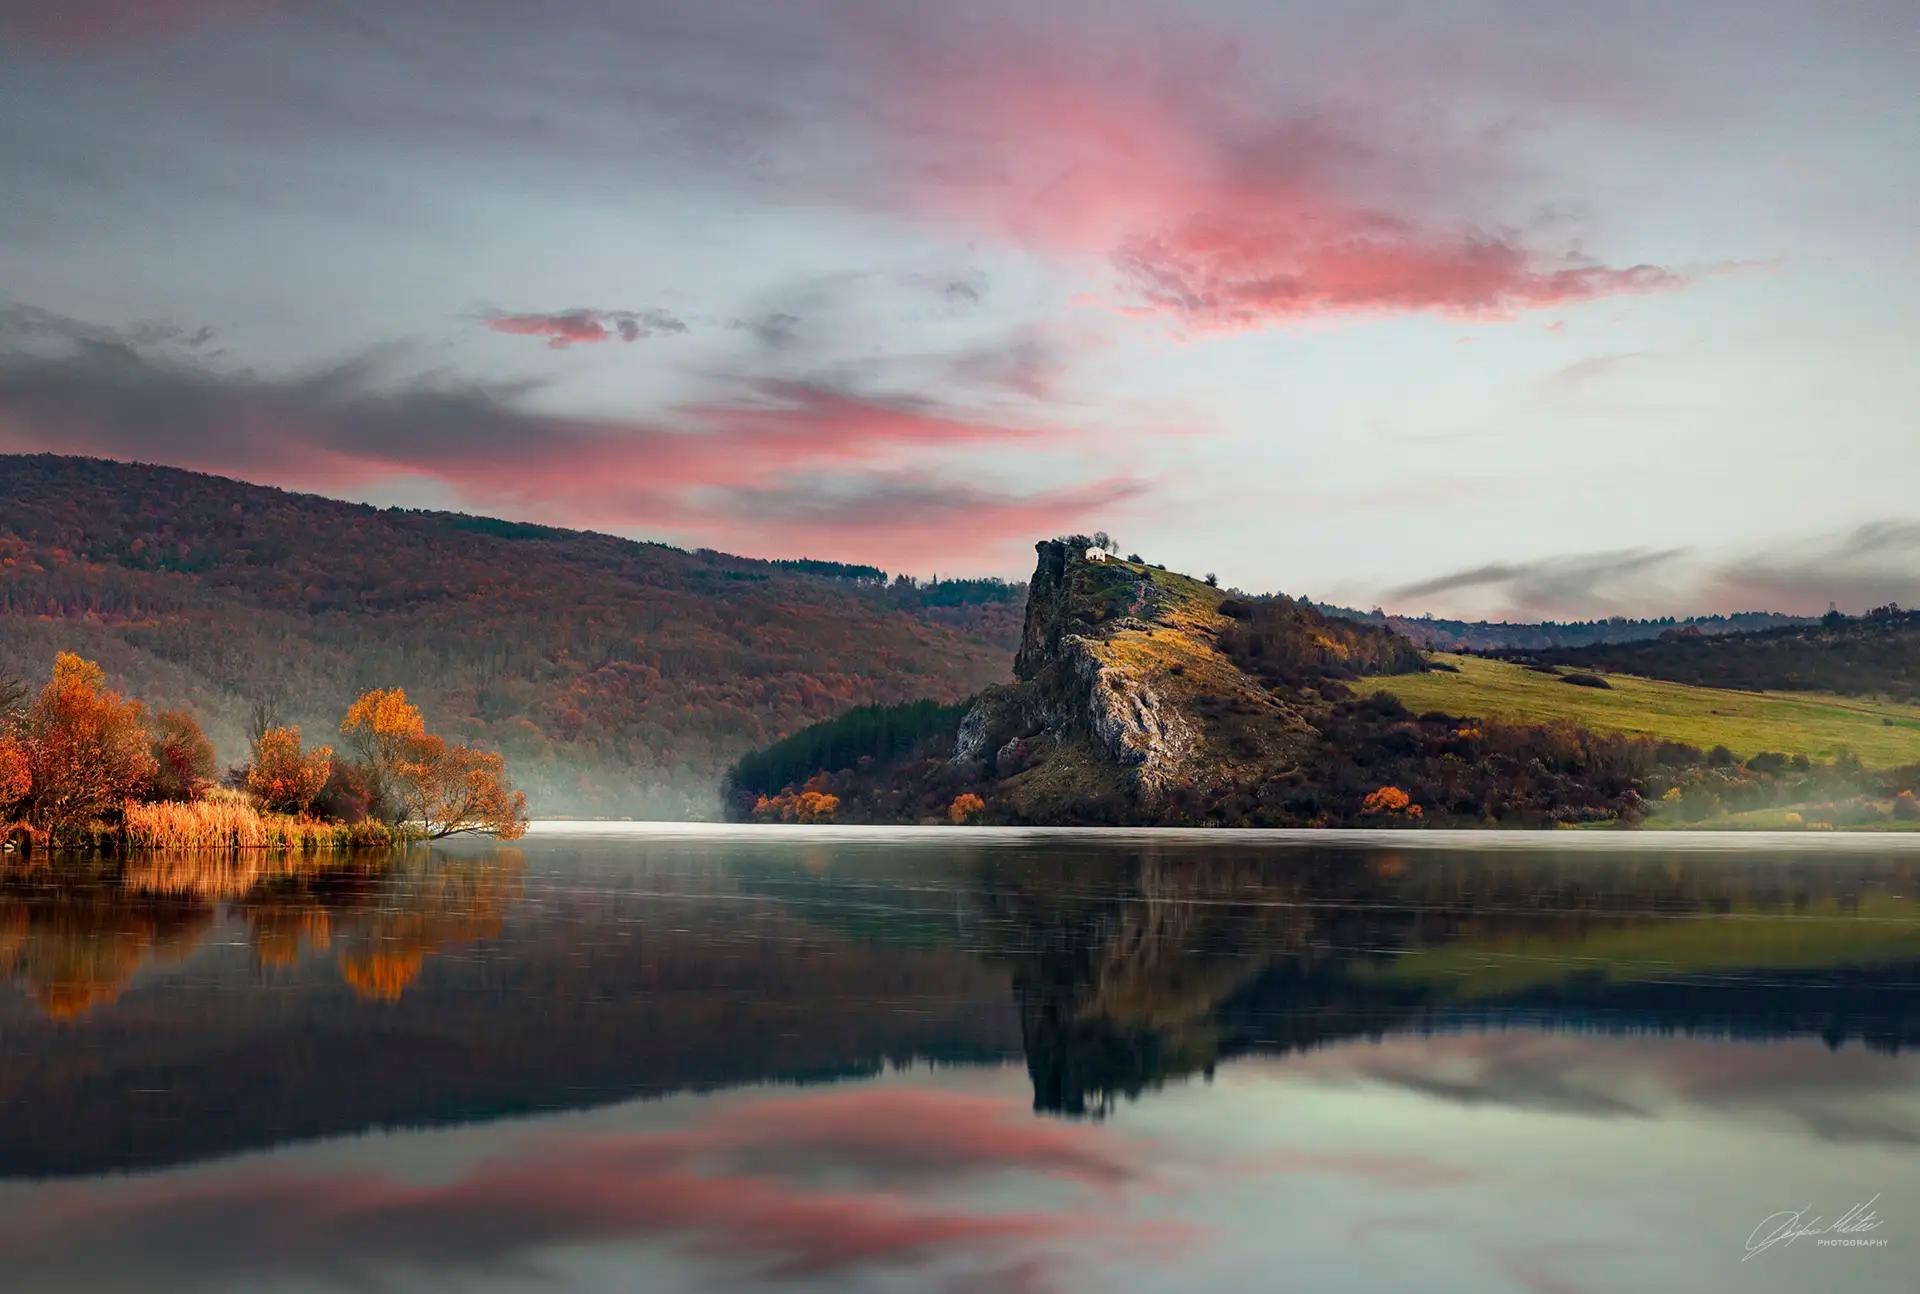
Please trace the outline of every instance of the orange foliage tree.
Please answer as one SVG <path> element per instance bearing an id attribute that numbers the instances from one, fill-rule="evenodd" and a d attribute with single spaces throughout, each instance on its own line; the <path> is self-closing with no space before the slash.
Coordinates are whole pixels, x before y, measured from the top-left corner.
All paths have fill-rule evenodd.
<path id="1" fill-rule="evenodd" d="M 146 790 L 157 768 L 146 727 L 144 707 L 106 688 L 100 666 L 64 651 L 57 655 L 51 679 L 20 720 L 19 746 L 25 754 L 31 782 L 26 799 L 28 821 L 52 832 L 78 827 L 114 810 Z"/>
<path id="2" fill-rule="evenodd" d="M 984 800 L 977 794 L 967 792 L 956 795 L 948 807 L 948 815 L 950 822 L 956 825 L 964 824 L 983 812 L 986 806 Z"/>
<path id="3" fill-rule="evenodd" d="M 528 822 L 524 793 L 513 790 L 506 776 L 503 759 L 499 754 L 447 743 L 436 735 L 426 734 L 416 739 L 401 766 L 398 788 L 407 821 L 415 822 L 430 840 L 464 833 L 487 833 L 505 841 L 524 835 Z"/>
<path id="4" fill-rule="evenodd" d="M 755 817 L 765 821 L 777 821 L 785 823 L 830 823 L 834 821 L 840 806 L 840 798 L 830 793 L 812 788 L 796 791 L 789 787 L 776 796 L 759 796 L 753 811 Z"/>
<path id="5" fill-rule="evenodd" d="M 405 810 L 397 794 L 402 765 L 410 759 L 414 743 L 426 735 L 422 712 L 408 702 L 403 688 L 367 690 L 351 705 L 339 728 L 358 758 L 370 792 L 370 812 L 389 821 L 398 821 Z"/>
<path id="6" fill-rule="evenodd" d="M 298 814 L 306 812 L 327 782 L 332 772 L 332 748 L 324 745 L 304 752 L 298 726 L 272 726 L 262 732 L 255 744 L 255 756 L 247 771 L 247 787 L 267 809 Z"/>
<path id="7" fill-rule="evenodd" d="M 420 710 L 408 702 L 402 688 L 369 690 L 350 707 L 340 729 L 360 758 L 371 795 L 371 811 L 395 824 L 411 824 L 431 840 L 475 831 L 510 840 L 523 835 L 528 822 L 524 794 L 511 788 L 500 755 L 454 744 L 426 731 Z"/>
<path id="8" fill-rule="evenodd" d="M 26 750 L 19 740 L 11 736 L 0 736 L 0 822 L 10 817 L 12 810 L 26 798 L 32 786 L 31 770 Z"/>

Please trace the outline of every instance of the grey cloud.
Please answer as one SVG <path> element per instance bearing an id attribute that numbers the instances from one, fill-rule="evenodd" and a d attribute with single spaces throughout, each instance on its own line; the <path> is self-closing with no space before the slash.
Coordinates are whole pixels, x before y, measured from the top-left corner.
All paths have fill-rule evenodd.
<path id="1" fill-rule="evenodd" d="M 863 558 L 900 551 L 965 560 L 1002 556 L 1005 545 L 1135 493 L 1133 482 L 1064 483 L 1049 492 L 1002 493 L 955 480 L 939 456 L 961 447 L 1015 441 L 1041 447 L 1070 431 L 989 421 L 917 392 L 877 396 L 864 387 L 818 379 L 713 374 L 714 395 L 638 419 L 575 418 L 543 413 L 528 404 L 544 383 L 484 381 L 412 370 L 405 347 L 378 348 L 333 365 L 282 376 L 218 367 L 164 345 L 134 343 L 130 331 L 58 324 L 28 313 L 32 345 L 0 341 L 0 451 L 56 451 L 173 464 L 299 488 L 354 494 L 404 476 L 437 480 L 467 503 L 533 519 L 604 528 L 641 528 L 717 545 L 750 543 L 769 553 L 833 538 L 836 524 Z"/>
<path id="2" fill-rule="evenodd" d="M 1045 399 L 1051 396 L 1066 366 L 1066 357 L 1061 346 L 1045 334 L 1028 329 L 965 349 L 950 358 L 948 367 L 951 377 L 963 384 L 996 387 L 1036 399 Z"/>
<path id="3" fill-rule="evenodd" d="M 1881 520 L 1863 525 L 1843 534 L 1774 546 L 1719 565 L 1708 585 L 1718 599 L 1738 605 L 1807 612 L 1824 610 L 1829 601 L 1854 614 L 1893 601 L 1910 607 L 1920 603 L 1920 520 Z"/>
<path id="4" fill-rule="evenodd" d="M 1401 602 L 1474 589 L 1499 589 L 1517 611 L 1539 615 L 1578 614 L 1604 614 L 1615 602 L 1615 594 L 1608 586 L 1621 579 L 1643 576 L 1684 556 L 1688 549 L 1630 549 L 1544 559 L 1489 563 L 1390 589 L 1387 598 Z"/>
<path id="5" fill-rule="evenodd" d="M 0 308 L 0 350 L 33 349 L 41 345 L 118 348 L 132 352 L 171 348 L 204 353 L 218 337 L 216 330 L 207 324 L 193 329 L 174 323 L 143 320 L 116 327 L 98 325 L 29 304 L 14 301 Z"/>

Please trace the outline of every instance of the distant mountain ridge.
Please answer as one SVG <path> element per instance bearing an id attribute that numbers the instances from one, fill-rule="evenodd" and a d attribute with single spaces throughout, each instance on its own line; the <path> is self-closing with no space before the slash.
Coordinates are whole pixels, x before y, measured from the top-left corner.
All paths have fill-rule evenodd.
<path id="1" fill-rule="evenodd" d="M 1424 649 L 1454 651 L 1538 650 L 1657 639 L 1668 633 L 1694 631 L 1708 635 L 1744 634 L 1818 622 L 1816 618 L 1776 612 L 1755 611 L 1679 618 L 1670 616 L 1640 619 L 1617 616 L 1583 621 L 1491 622 L 1390 614 L 1380 610 L 1368 611 L 1326 603 L 1310 603 L 1323 613 L 1342 618 L 1382 625 L 1404 635 Z"/>
<path id="2" fill-rule="evenodd" d="M 240 759 L 250 708 L 261 701 L 323 742 L 346 702 L 366 686 L 402 686 L 449 736 L 502 750 L 537 815 L 710 816 L 719 772 L 745 750 L 854 705 L 929 697 L 955 702 L 1007 676 L 1025 589 L 993 581 L 888 584 L 878 569 L 814 561 L 770 562 L 463 514 L 376 508 L 165 467 L 49 455 L 0 455 L 0 674 L 41 679 L 60 649 L 100 660 L 114 685 L 156 706 L 186 707 L 198 715 L 227 761 Z"/>

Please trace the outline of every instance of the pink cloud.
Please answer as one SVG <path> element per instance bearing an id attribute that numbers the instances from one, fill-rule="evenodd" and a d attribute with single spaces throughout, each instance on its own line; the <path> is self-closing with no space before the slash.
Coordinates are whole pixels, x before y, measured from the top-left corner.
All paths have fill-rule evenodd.
<path id="1" fill-rule="evenodd" d="M 576 343 L 598 343 L 616 338 L 629 343 L 661 333 L 684 333 L 688 331 L 686 323 L 667 311 L 652 309 L 642 311 L 578 308 L 551 313 L 524 313 L 490 312 L 482 316 L 485 327 L 500 333 L 544 338 L 551 349 L 565 349 Z"/>
<path id="2" fill-rule="evenodd" d="M 300 377 L 272 378 L 94 347 L 64 358 L 0 357 L 0 450 L 70 452 L 169 463 L 324 492 L 368 493 L 400 479 L 436 481 L 467 506 L 578 527 L 647 531 L 687 542 L 775 556 L 800 550 L 897 567 L 904 560 L 939 559 L 943 564 L 1018 558 L 1033 539 L 1138 496 L 1141 486 L 1127 476 L 1061 480 L 1029 488 L 995 488 L 981 481 L 965 455 L 1000 444 L 1056 449 L 1077 441 L 1073 427 L 981 417 L 926 399 L 876 395 L 815 382 L 731 379 L 724 395 L 667 411 L 660 420 L 564 417 L 527 408 L 528 386 L 399 378 L 376 356 Z"/>
<path id="3" fill-rule="evenodd" d="M 1455 143 L 1432 128 L 1390 146 L 1374 142 L 1404 132 L 1355 110 L 1279 109 L 1279 95 L 1231 50 L 1184 49 L 1182 39 L 1162 39 L 1146 54 L 1091 39 L 1075 47 L 1036 38 L 998 48 L 956 41 L 951 48 L 899 60 L 906 77 L 893 88 L 908 126 L 900 134 L 904 196 L 911 210 L 976 226 L 1045 252 L 1106 258 L 1120 275 L 1122 307 L 1164 315 L 1193 331 L 1257 328 L 1321 317 L 1421 313 L 1490 319 L 1607 296 L 1675 288 L 1686 276 L 1652 264 L 1610 266 L 1563 248 L 1538 246 L 1501 225 L 1456 214 L 1501 203 L 1505 167 L 1491 142 Z"/>

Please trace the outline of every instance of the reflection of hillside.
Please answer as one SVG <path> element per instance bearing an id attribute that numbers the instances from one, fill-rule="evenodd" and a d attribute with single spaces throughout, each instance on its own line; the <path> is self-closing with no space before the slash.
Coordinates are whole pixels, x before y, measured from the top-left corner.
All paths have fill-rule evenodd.
<path id="1" fill-rule="evenodd" d="M 203 941 L 188 976 L 154 977 L 136 1010 L 95 1012 L 83 1037 L 64 1044 L 37 1011 L 0 1008 L 11 1063 L 0 1071 L 0 1107 L 40 1111 L 36 1120 L 0 1120 L 0 1178 L 169 1163 L 251 1147 L 384 1126 L 457 1122 L 741 1083 L 815 1081 L 870 1074 L 891 1063 L 1002 1061 L 1018 1054 L 1006 972 L 962 950 L 853 942 L 768 900 L 743 894 L 710 858 L 683 864 L 625 854 L 589 880 L 574 875 L 523 896 L 524 870 L 501 849 L 382 876 L 267 888 L 221 910 L 222 932 Z M 364 990 L 405 989 L 374 1002 L 341 990 L 342 969 L 352 964 Z M 418 952 L 430 971 L 402 985 Z M 490 945 L 481 956 L 457 955 L 476 938 Z"/>
<path id="2" fill-rule="evenodd" d="M 1071 876 L 1032 867 L 989 868 L 982 884 L 998 955 L 1012 961 L 1036 1109 L 1093 1114 L 1179 1074 L 1206 1073 L 1230 1054 L 1293 1050 L 1396 1031 L 1477 1028 L 1508 1020 L 1552 1027 L 1671 1031 L 1754 1038 L 1809 1034 L 1891 1050 L 1920 1044 L 1920 1012 L 1905 989 L 1920 968 L 1920 903 L 1893 895 L 1913 893 L 1914 865 L 1823 860 L 1818 868 L 1744 858 L 1731 865 L 1693 859 L 1473 855 L 1471 859 L 1301 852 L 1279 867 L 1256 856 L 1207 848 L 1182 859 L 1157 852 L 1074 862 Z"/>

